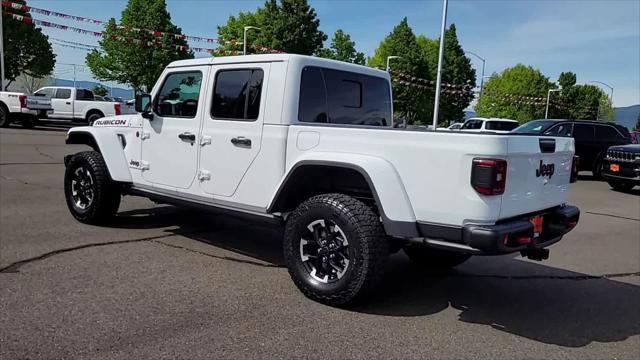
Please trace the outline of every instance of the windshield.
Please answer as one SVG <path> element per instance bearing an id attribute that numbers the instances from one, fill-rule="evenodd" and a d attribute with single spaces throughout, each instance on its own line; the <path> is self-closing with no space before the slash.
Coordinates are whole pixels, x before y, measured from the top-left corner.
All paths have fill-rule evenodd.
<path id="1" fill-rule="evenodd" d="M 510 131 L 518 127 L 519 123 L 515 122 L 505 121 L 487 121 L 485 128 L 487 130 L 506 131 Z"/>
<path id="2" fill-rule="evenodd" d="M 541 133 L 551 126 L 551 125 L 555 123 L 554 121 L 540 120 L 532 121 L 524 124 L 514 129 L 512 132 L 517 133 Z"/>

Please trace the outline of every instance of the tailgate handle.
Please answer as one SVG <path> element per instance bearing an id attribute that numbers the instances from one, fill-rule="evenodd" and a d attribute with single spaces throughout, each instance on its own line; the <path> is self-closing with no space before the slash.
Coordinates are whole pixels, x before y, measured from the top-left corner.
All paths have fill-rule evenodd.
<path id="1" fill-rule="evenodd" d="M 540 140 L 539 138 L 539 143 L 540 151 L 543 153 L 555 153 L 556 143 L 555 139 L 549 139 L 541 138 Z"/>

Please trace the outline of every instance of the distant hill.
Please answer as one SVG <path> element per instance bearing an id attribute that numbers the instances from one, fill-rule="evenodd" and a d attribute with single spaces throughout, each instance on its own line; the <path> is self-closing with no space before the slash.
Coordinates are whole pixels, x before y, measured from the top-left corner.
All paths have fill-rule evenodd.
<path id="1" fill-rule="evenodd" d="M 131 99 L 134 97 L 134 93 L 132 89 L 129 89 L 113 87 L 112 92 L 112 96 L 117 97 L 121 97 L 124 99 Z M 85 81 L 76 81 L 76 87 L 79 88 L 91 89 L 95 86 L 102 85 L 109 89 L 109 86 L 97 82 Z M 73 81 L 71 80 L 55 78 L 52 78 L 50 85 L 55 86 L 66 86 L 73 87 Z"/>
<path id="2" fill-rule="evenodd" d="M 625 126 L 630 130 L 634 127 L 636 123 L 638 118 L 638 114 L 640 114 L 640 104 L 624 107 L 619 107 L 614 109 L 614 115 L 615 123 Z"/>

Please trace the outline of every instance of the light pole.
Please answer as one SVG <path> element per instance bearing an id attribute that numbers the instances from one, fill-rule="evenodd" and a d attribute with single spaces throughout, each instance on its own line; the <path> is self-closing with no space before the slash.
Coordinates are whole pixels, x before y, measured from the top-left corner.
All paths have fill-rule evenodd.
<path id="1" fill-rule="evenodd" d="M 548 117 L 548 114 L 550 98 L 550 94 L 553 92 L 558 92 L 561 90 L 557 89 L 549 89 L 548 92 L 546 102 L 545 119 L 549 118 Z"/>
<path id="2" fill-rule="evenodd" d="M 479 103 L 482 96 L 483 84 L 485 76 L 484 73 L 485 73 L 485 69 L 486 59 L 483 58 L 475 53 L 470 51 L 467 51 L 465 52 L 476 57 L 480 60 L 482 61 L 482 68 L 481 79 L 480 90 L 478 98 L 478 101 Z"/>
<path id="3" fill-rule="evenodd" d="M 433 120 L 433 130 L 436 131 L 439 114 L 439 109 L 440 93 L 442 78 L 442 71 L 444 50 L 445 38 L 446 21 L 448 5 L 448 0 L 443 0 L 443 10 L 442 15 L 440 36 L 439 53 L 438 65 L 437 70 L 437 76 L 435 94 L 435 98 Z"/>
<path id="4" fill-rule="evenodd" d="M 3 6 L 1 2 L 0 3 L 0 91 L 4 91 L 5 89 L 5 80 L 4 76 L 5 72 L 4 61 L 4 54 L 3 21 L 2 17 L 3 11 Z"/>
<path id="5" fill-rule="evenodd" d="M 246 55 L 247 47 L 247 34 L 248 30 L 254 29 L 255 30 L 260 30 L 260 28 L 259 27 L 251 26 L 246 26 L 244 27 L 243 36 L 243 55 Z"/>
<path id="6" fill-rule="evenodd" d="M 611 90 L 610 95 L 610 100 L 612 109 L 613 107 L 613 87 L 603 82 L 599 81 L 590 81 L 590 83 L 597 83 L 603 85 L 607 87 Z M 598 109 L 598 113 L 597 117 L 599 117 L 600 102 L 599 101 Z"/>
<path id="7" fill-rule="evenodd" d="M 402 57 L 400 56 L 395 56 L 391 55 L 393 56 L 387 56 L 386 61 L 386 71 L 389 72 L 390 68 L 390 60 L 393 59 L 397 59 Z"/>

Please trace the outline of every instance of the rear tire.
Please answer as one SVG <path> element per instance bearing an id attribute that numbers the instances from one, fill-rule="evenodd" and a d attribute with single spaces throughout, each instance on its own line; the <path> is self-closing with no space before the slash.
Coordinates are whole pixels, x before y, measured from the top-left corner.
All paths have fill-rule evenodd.
<path id="1" fill-rule="evenodd" d="M 430 270 L 444 270 L 452 268 L 461 264 L 468 260 L 472 255 L 437 249 L 431 248 L 424 246 L 423 245 L 411 245 L 407 245 L 403 250 L 412 262 L 423 268 Z"/>
<path id="2" fill-rule="evenodd" d="M 343 306 L 356 301 L 372 290 L 381 278 L 388 255 L 387 240 L 378 216 L 373 212 L 371 208 L 358 200 L 342 194 L 323 194 L 308 199 L 290 214 L 287 220 L 284 237 L 284 257 L 292 280 L 304 295 L 313 300 L 333 306 Z"/>
<path id="3" fill-rule="evenodd" d="M 91 126 L 92 126 L 95 121 L 105 116 L 99 113 L 95 112 L 90 114 L 87 117 L 87 124 Z"/>
<path id="4" fill-rule="evenodd" d="M 610 180 L 612 181 L 608 181 L 608 182 L 612 189 L 617 190 L 615 191 L 627 192 L 631 190 L 635 185 L 633 183 L 624 181 L 616 181 Z"/>
<path id="5" fill-rule="evenodd" d="M 592 173 L 594 178 L 599 180 L 602 179 L 602 174 L 603 162 L 601 157 L 598 157 L 595 161 L 593 167 Z"/>
<path id="6" fill-rule="evenodd" d="M 5 108 L 3 104 L 0 104 L 0 128 L 8 127 L 10 123 L 8 110 Z"/>
<path id="7" fill-rule="evenodd" d="M 35 117 L 26 116 L 21 119 L 21 123 L 22 127 L 26 129 L 30 129 L 34 128 L 35 124 L 37 120 Z"/>
<path id="8" fill-rule="evenodd" d="M 78 221 L 89 224 L 105 223 L 116 214 L 120 204 L 121 194 L 119 186 L 111 180 L 108 170 L 101 154 L 95 151 L 88 151 L 75 154 L 68 163 L 65 173 L 64 187 L 66 202 L 71 213 Z"/>

